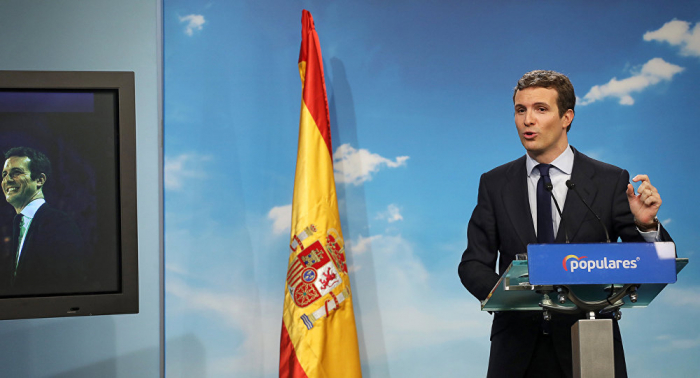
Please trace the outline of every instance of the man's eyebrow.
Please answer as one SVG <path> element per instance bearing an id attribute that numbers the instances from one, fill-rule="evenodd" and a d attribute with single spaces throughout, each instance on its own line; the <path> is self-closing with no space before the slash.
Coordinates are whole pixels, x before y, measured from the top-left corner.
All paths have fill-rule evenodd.
<path id="1" fill-rule="evenodd" d="M 532 104 L 533 108 L 535 106 L 551 106 L 549 103 L 540 101 L 541 102 L 536 102 Z M 515 102 L 514 107 L 528 107 L 525 105 L 520 103 L 516 103 Z"/>

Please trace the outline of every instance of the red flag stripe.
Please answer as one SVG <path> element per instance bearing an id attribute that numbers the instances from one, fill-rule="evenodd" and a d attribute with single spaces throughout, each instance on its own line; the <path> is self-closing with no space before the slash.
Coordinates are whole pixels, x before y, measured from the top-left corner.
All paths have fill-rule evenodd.
<path id="1" fill-rule="evenodd" d="M 282 324 L 280 350 L 280 367 L 279 378 L 307 378 L 307 376 L 300 364 L 298 360 L 292 343 L 284 323 Z"/>
<path id="2" fill-rule="evenodd" d="M 303 10 L 302 15 L 302 45 L 300 51 L 300 55 L 299 62 L 306 61 L 306 71 L 302 95 L 302 99 L 313 118 L 327 146 L 332 162 L 332 148 L 328 106 L 320 45 L 315 29 L 313 18 L 308 10 Z"/>

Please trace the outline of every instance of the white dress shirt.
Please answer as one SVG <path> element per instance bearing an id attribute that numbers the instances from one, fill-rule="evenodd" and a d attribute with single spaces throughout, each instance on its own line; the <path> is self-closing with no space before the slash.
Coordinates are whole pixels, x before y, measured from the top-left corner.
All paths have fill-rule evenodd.
<path id="1" fill-rule="evenodd" d="M 22 238 L 18 243 L 19 244 L 19 248 L 17 256 L 17 260 L 18 262 L 21 255 L 22 248 L 27 235 L 27 232 L 36 213 L 39 208 L 45 203 L 45 199 L 36 199 L 31 202 L 19 213 L 23 215 L 23 221 L 24 223 L 23 228 L 26 230 Z"/>

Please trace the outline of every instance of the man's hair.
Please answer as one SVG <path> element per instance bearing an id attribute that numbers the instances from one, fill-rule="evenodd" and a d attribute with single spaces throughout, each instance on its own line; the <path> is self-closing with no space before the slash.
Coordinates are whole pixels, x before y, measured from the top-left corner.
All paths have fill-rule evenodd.
<path id="1" fill-rule="evenodd" d="M 523 75 L 518 81 L 513 94 L 513 101 L 515 101 L 515 96 L 518 91 L 531 87 L 536 87 L 551 88 L 557 91 L 557 104 L 559 111 L 559 116 L 562 117 L 569 108 L 574 112 L 576 98 L 573 86 L 567 76 L 558 72 L 547 70 L 534 70 Z M 567 133 L 571 127 L 571 123 L 567 128 Z"/>
<path id="2" fill-rule="evenodd" d="M 51 176 L 51 162 L 44 154 L 30 147 L 13 147 L 5 153 L 5 158 L 6 160 L 12 157 L 27 157 L 30 159 L 29 164 L 30 176 L 32 180 L 36 180 L 42 172 L 45 175 L 48 181 L 49 176 Z"/>

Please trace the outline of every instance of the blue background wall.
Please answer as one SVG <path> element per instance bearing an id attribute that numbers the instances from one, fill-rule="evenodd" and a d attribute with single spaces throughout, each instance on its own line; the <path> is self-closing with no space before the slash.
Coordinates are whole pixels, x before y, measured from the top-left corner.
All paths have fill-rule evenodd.
<path id="1" fill-rule="evenodd" d="M 700 84 L 700 6 L 697 2 L 574 2 L 356 1 L 212 1 L 164 0 L 164 33 L 166 284 L 166 371 L 168 377 L 276 377 L 300 103 L 300 82 L 297 68 L 303 7 L 313 13 L 323 52 L 333 135 L 337 184 L 352 281 L 364 377 L 484 377 L 486 370 L 491 319 L 461 285 L 455 271 L 466 244 L 466 225 L 475 204 L 479 174 L 524 154 L 513 123 L 512 87 L 524 72 L 545 67 L 569 74 L 580 99 L 570 134 L 571 143 L 582 152 L 637 173 L 648 173 L 665 200 L 659 215 L 677 242 L 679 255 L 692 258 L 679 281 L 648 309 L 624 311 L 621 327 L 632 377 L 700 376 L 700 340 L 697 260 L 699 207 L 693 191 L 699 186 L 697 144 L 700 140 L 697 92 Z"/>
<path id="2" fill-rule="evenodd" d="M 140 272 L 140 314 L 134 315 L 4 321 L 0 321 L 0 375 L 8 377 L 157 377 L 160 373 L 160 291 L 160 216 L 159 174 L 160 170 L 159 101 L 159 2 L 155 0 L 95 1 L 68 0 L 62 1 L 11 0 L 0 3 L 0 70 L 118 70 L 135 72 L 136 85 L 137 160 Z"/>
<path id="3" fill-rule="evenodd" d="M 678 1 L 658 8 L 654 2 L 610 4 L 540 2 L 526 7 L 515 1 L 497 6 L 444 2 L 437 5 L 399 2 L 338 4 L 324 1 L 202 2 L 167 0 L 164 9 L 166 108 L 167 336 L 168 376 L 275 377 L 299 106 L 298 52 L 301 8 L 308 8 L 316 19 L 325 59 L 343 225 L 349 251 L 365 377 L 485 375 L 490 318 L 457 282 L 456 265 L 465 244 L 465 226 L 474 205 L 478 174 L 523 154 L 512 125 L 511 87 L 524 71 L 544 67 L 569 73 L 585 106 L 579 106 L 571 135 L 572 144 L 587 154 L 629 169 L 633 173 L 648 172 L 665 197 L 661 217 L 671 231 L 683 256 L 697 257 L 698 206 L 692 192 L 700 183 L 692 173 L 698 165 L 697 89 L 700 84 L 696 23 L 700 18 L 699 6 Z M 158 1 L 60 1 L 4 1 L 0 6 L 0 68 L 50 70 L 130 70 L 136 72 L 141 300 L 140 315 L 0 322 L 0 362 L 5 376 L 157 377 L 160 351 L 158 45 Z M 632 375 L 639 377 L 700 375 L 697 285 L 700 270 L 692 262 L 676 286 L 647 310 L 626 311 L 622 326 Z M 672 44 L 648 34 L 674 19 L 689 22 L 688 43 Z M 671 66 L 645 65 L 658 57 Z M 593 96 L 596 85 L 610 96 Z"/>

